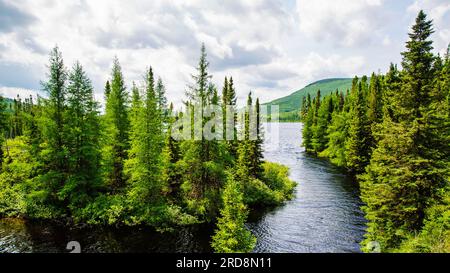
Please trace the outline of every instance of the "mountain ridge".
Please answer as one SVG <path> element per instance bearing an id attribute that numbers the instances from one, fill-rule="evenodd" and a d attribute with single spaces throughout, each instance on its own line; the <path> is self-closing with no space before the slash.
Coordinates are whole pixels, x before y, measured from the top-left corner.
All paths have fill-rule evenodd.
<path id="1" fill-rule="evenodd" d="M 321 92 L 321 96 L 324 96 L 333 92 L 337 90 L 344 92 L 351 88 L 352 78 L 326 78 L 313 82 L 298 90 L 293 92 L 289 95 L 262 104 L 263 106 L 267 106 L 278 105 L 280 113 L 279 121 L 298 121 L 299 119 L 298 112 L 301 108 L 302 98 L 304 96 L 310 95 L 312 100 L 316 95 L 318 90 L 322 91 Z"/>

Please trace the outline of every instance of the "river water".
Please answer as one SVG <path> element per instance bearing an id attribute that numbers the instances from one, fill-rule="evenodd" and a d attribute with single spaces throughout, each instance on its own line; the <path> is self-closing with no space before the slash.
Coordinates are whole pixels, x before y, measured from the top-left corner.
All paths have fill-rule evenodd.
<path id="1" fill-rule="evenodd" d="M 281 123 L 276 125 L 266 124 L 265 160 L 284 164 L 290 168 L 290 178 L 298 183 L 294 199 L 275 209 L 254 212 L 250 215 L 248 226 L 257 237 L 258 241 L 254 252 L 275 252 L 279 253 L 292 252 L 359 252 L 359 243 L 363 238 L 365 222 L 360 208 L 361 204 L 356 184 L 340 170 L 323 160 L 306 155 L 301 147 L 301 123 Z M 66 248 L 68 241 L 79 241 L 82 252 L 212 252 L 209 242 L 213 227 L 209 226 L 198 226 L 178 229 L 174 232 L 161 234 L 150 228 L 70 228 L 59 225 L 33 221 L 2 219 L 0 223 L 0 252 L 68 252 Z"/>

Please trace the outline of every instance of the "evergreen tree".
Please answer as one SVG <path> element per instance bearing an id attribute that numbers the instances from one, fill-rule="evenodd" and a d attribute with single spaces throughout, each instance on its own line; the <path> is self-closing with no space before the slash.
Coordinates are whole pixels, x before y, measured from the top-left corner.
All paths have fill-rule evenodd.
<path id="1" fill-rule="evenodd" d="M 211 75 L 207 72 L 209 64 L 206 58 L 207 57 L 204 45 L 202 45 L 200 59 L 197 68 L 197 75 L 192 76 L 195 82 L 191 87 L 187 95 L 190 100 L 187 104 L 188 109 L 195 110 L 190 112 L 191 118 L 192 135 L 199 139 L 187 140 L 182 143 L 184 171 L 185 180 L 182 186 L 186 194 L 186 201 L 189 205 L 189 209 L 208 219 L 214 218 L 217 212 L 218 203 L 216 198 L 223 179 L 223 162 L 221 158 L 222 153 L 216 140 L 206 140 L 203 136 L 203 129 L 210 118 L 204 116 L 204 110 L 212 100 L 214 86 L 210 84 Z M 196 110 L 197 115 L 193 114 Z"/>
<path id="2" fill-rule="evenodd" d="M 230 79 L 225 78 L 224 85 L 222 93 L 223 115 L 223 119 L 224 125 L 223 129 L 224 133 L 224 138 L 226 141 L 228 151 L 232 156 L 233 158 L 237 158 L 237 151 L 238 147 L 237 136 L 237 130 L 236 125 L 237 121 L 236 104 L 237 101 L 233 78 L 231 76 Z M 227 113 L 227 105 L 232 113 Z M 226 138 L 232 138 L 232 141 Z M 230 115 L 230 117 L 226 116 Z"/>
<path id="3" fill-rule="evenodd" d="M 302 134 L 302 146 L 306 148 L 304 149 L 308 152 L 314 151 L 313 150 L 313 146 L 312 142 L 313 132 L 315 107 L 314 98 L 313 102 L 309 108 L 306 118 L 304 121 L 303 125 Z"/>
<path id="4" fill-rule="evenodd" d="M 320 155 L 330 158 L 331 162 L 341 167 L 347 167 L 345 148 L 345 144 L 348 138 L 349 130 L 349 112 L 343 110 L 341 111 L 335 111 L 332 116 L 332 120 L 327 130 L 328 137 L 329 141 L 328 142 L 327 147 Z"/>
<path id="5" fill-rule="evenodd" d="M 59 203 L 59 199 L 57 195 L 59 191 L 65 184 L 68 165 L 67 163 L 68 155 L 66 147 L 65 120 L 64 120 L 66 108 L 66 87 L 67 73 L 61 53 L 57 46 L 50 52 L 50 58 L 49 73 L 47 74 L 48 80 L 42 83 L 43 88 L 49 98 L 45 100 L 45 110 L 40 124 L 44 143 L 41 155 L 45 163 L 45 173 L 41 178 L 41 183 L 47 194 L 47 201 L 53 204 Z"/>
<path id="6" fill-rule="evenodd" d="M 252 161 L 254 158 L 254 152 L 255 152 L 252 140 L 250 139 L 251 133 L 250 125 L 251 119 L 252 109 L 252 97 L 250 92 L 247 98 L 247 103 L 245 111 L 243 114 L 243 126 L 242 130 L 243 138 L 239 143 L 238 149 L 237 170 L 237 176 L 238 180 L 244 183 L 244 187 L 247 184 L 251 177 L 255 177 L 256 170 L 254 169 L 255 165 Z"/>
<path id="7" fill-rule="evenodd" d="M 156 92 L 153 72 L 151 67 L 146 74 L 145 91 L 145 100 L 143 104 L 137 94 L 136 87 L 133 91 L 132 120 L 131 119 L 132 129 L 130 136 L 130 141 L 131 147 L 129 151 L 129 158 L 126 162 L 125 166 L 126 172 L 130 178 L 130 186 L 129 199 L 137 203 L 146 204 L 153 204 L 160 200 L 163 187 L 161 176 L 161 156 L 164 140 L 161 129 L 162 125 L 161 117 L 158 106 L 158 96 Z"/>
<path id="8" fill-rule="evenodd" d="M 171 133 L 174 122 L 181 118 L 183 118 L 175 115 L 173 108 L 173 104 L 170 104 L 168 115 L 168 132 L 166 135 L 162 158 L 163 164 L 163 171 L 162 178 L 165 184 L 169 185 L 169 190 L 172 197 L 178 202 L 180 197 L 179 195 L 180 185 L 182 177 L 179 168 L 178 163 L 180 162 L 181 158 L 180 143 L 172 137 Z"/>
<path id="9" fill-rule="evenodd" d="M 108 80 L 105 85 L 104 92 L 105 96 L 105 100 L 107 101 L 109 96 L 111 92 L 111 88 L 109 80 Z"/>
<path id="10" fill-rule="evenodd" d="M 245 224 L 248 212 L 243 200 L 243 194 L 239 183 L 235 181 L 233 175 L 229 173 L 227 182 L 222 196 L 223 202 L 223 207 L 221 211 L 221 216 L 218 221 L 216 232 L 212 239 L 212 246 L 217 253 L 246 253 L 251 251 L 254 247 L 256 243 L 256 237 L 253 236 L 250 231 L 246 229 Z"/>
<path id="11" fill-rule="evenodd" d="M 388 116 L 394 121 L 398 121 L 397 112 L 393 107 L 401 103 L 396 101 L 400 97 L 395 94 L 401 93 L 401 85 L 400 72 L 397 68 L 397 66 L 391 63 L 388 72 L 387 72 L 384 80 L 383 89 L 382 103 L 383 107 L 383 117 Z"/>
<path id="12" fill-rule="evenodd" d="M 403 57 L 402 65 L 404 69 L 401 74 L 401 92 L 393 94 L 391 109 L 394 119 L 385 116 L 383 124 L 379 132 L 378 146 L 375 150 L 365 176 L 362 183 L 362 198 L 366 205 L 364 209 L 369 220 L 367 240 L 376 240 L 380 242 L 384 251 L 397 247 L 405 239 L 409 237 L 411 232 L 418 231 L 422 227 L 426 212 L 433 200 L 439 200 L 438 195 L 448 182 L 448 140 L 444 145 L 447 149 L 440 150 L 442 143 L 448 133 L 448 123 L 434 127 L 433 122 L 433 91 L 432 93 L 434 71 L 433 66 L 435 58 L 432 53 L 432 43 L 428 38 L 433 33 L 432 22 L 427 20 L 424 12 L 420 11 L 410 34 L 410 38 L 406 45 L 407 51 L 402 53 Z"/>
<path id="13" fill-rule="evenodd" d="M 382 118 L 383 113 L 382 108 L 382 91 L 380 78 L 374 73 L 373 72 L 370 81 L 370 83 L 368 101 L 368 119 L 371 124 L 380 122 Z"/>
<path id="14" fill-rule="evenodd" d="M 259 98 L 256 99 L 255 108 L 256 119 L 255 117 L 254 121 L 256 121 L 256 140 L 252 140 L 252 143 L 251 141 L 253 151 L 252 154 L 251 163 L 253 172 L 253 176 L 256 178 L 261 178 L 263 170 L 262 165 L 264 156 L 263 155 L 263 136 L 261 120 L 261 114 L 260 107 Z"/>
<path id="15" fill-rule="evenodd" d="M 0 93 L 0 170 L 1 168 L 1 167 L 3 159 L 3 144 L 7 128 L 8 122 L 8 115 L 6 111 L 7 109 L 7 104 L 2 95 Z"/>
<path id="16" fill-rule="evenodd" d="M 311 106 L 311 98 L 309 92 L 306 97 L 304 95 L 302 101 L 302 105 L 300 115 L 302 121 L 305 121 L 308 114 L 309 110 Z"/>
<path id="17" fill-rule="evenodd" d="M 323 151 L 326 147 L 328 142 L 328 138 L 327 129 L 331 121 L 333 110 L 334 112 L 334 107 L 333 103 L 332 96 L 326 96 L 320 106 L 317 115 L 316 124 L 314 128 L 312 141 L 312 145 L 315 151 L 319 152 Z"/>
<path id="18" fill-rule="evenodd" d="M 126 180 L 123 173 L 123 166 L 127 156 L 127 152 L 129 145 L 129 126 L 130 128 L 128 113 L 128 96 L 124 82 L 123 76 L 121 71 L 121 67 L 117 58 L 115 58 L 113 64 L 109 94 L 106 93 L 107 101 L 106 99 L 105 115 L 104 119 L 106 136 L 104 142 L 104 171 L 107 178 L 107 182 L 114 193 L 124 186 Z M 108 93 L 108 88 L 104 90 Z"/>
<path id="19" fill-rule="evenodd" d="M 158 111 L 160 112 L 161 116 L 161 120 L 162 122 L 166 122 L 168 117 L 168 111 L 169 111 L 167 103 L 167 99 L 165 95 L 166 91 L 165 87 L 161 78 L 159 77 L 156 84 L 155 88 L 156 92 L 157 100 Z"/>
<path id="20" fill-rule="evenodd" d="M 346 164 L 348 170 L 352 173 L 358 174 L 362 173 L 369 160 L 369 153 L 368 138 L 370 134 L 370 129 L 368 125 L 364 95 L 362 86 L 363 86 L 362 82 L 359 82 L 354 98 L 350 113 L 349 130 L 349 137 L 346 142 L 345 146 Z"/>
<path id="21" fill-rule="evenodd" d="M 96 190 L 100 185 L 99 174 L 100 155 L 99 146 L 99 127 L 98 106 L 93 96 L 93 88 L 91 82 L 84 71 L 80 63 L 76 62 L 71 72 L 68 77 L 68 84 L 66 92 L 67 100 L 67 109 L 65 113 L 66 144 L 66 148 L 68 152 L 68 167 L 67 180 L 64 186 L 59 193 L 60 197 L 69 200 L 71 208 L 80 208 L 87 204 L 95 194 Z"/>

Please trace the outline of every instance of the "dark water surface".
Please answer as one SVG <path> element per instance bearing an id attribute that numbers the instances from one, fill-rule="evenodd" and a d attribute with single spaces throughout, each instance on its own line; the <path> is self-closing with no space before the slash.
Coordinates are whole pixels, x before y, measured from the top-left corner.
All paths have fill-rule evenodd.
<path id="1" fill-rule="evenodd" d="M 248 226 L 257 237 L 258 242 L 254 252 L 358 252 L 365 226 L 363 215 L 359 208 L 361 205 L 356 184 L 338 169 L 327 162 L 306 155 L 300 145 L 301 123 L 282 123 L 277 125 L 266 125 L 266 148 L 265 156 L 267 160 L 287 165 L 290 169 L 290 178 L 298 182 L 294 199 L 275 209 L 254 212 L 250 216 Z M 31 221 L 4 219 L 0 221 L 0 252 L 68 252 L 65 247 L 70 240 L 80 242 L 82 252 L 211 252 L 209 242 L 213 227 L 209 226 L 200 226 L 178 229 L 174 232 L 160 233 L 148 228 L 70 228 L 54 224 Z M 273 141 L 277 136 L 267 131 L 267 127 L 279 126 L 278 141 Z"/>

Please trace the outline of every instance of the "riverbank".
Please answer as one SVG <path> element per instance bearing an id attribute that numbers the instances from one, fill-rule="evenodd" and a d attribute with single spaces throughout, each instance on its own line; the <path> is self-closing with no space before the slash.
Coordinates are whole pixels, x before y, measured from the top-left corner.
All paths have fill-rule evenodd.
<path id="1" fill-rule="evenodd" d="M 360 209 L 359 191 L 350 178 L 327 161 L 308 156 L 300 146 L 302 123 L 282 123 L 280 127 L 281 132 L 278 143 L 266 141 L 264 148 L 265 160 L 278 163 L 289 167 L 289 178 L 297 183 L 292 199 L 279 206 L 261 209 L 254 209 L 250 212 L 247 226 L 258 239 L 254 252 L 360 252 L 359 243 L 363 237 L 365 226 L 365 220 Z M 149 227 L 122 227 L 74 228 L 42 224 L 31 220 L 18 226 L 0 225 L 0 252 L 68 252 L 65 248 L 68 241 L 81 241 L 82 252 L 211 252 L 210 239 L 215 226 L 198 224 L 198 225 L 178 228 L 172 232 L 160 233 Z M 266 129 L 265 134 L 270 134 Z"/>

